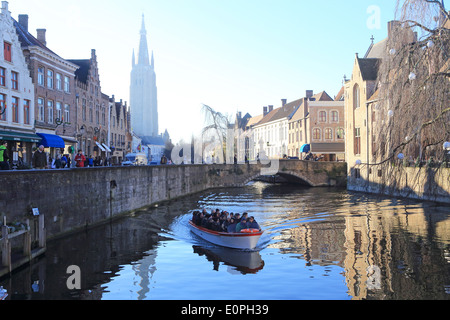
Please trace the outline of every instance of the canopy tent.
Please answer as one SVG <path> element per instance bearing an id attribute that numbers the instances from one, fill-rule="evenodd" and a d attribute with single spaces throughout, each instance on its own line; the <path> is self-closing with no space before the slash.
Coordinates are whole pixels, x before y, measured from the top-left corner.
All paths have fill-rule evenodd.
<path id="1" fill-rule="evenodd" d="M 309 144 L 305 144 L 300 148 L 300 152 L 308 153 L 310 150 L 310 146 Z"/>
<path id="2" fill-rule="evenodd" d="M 41 141 L 41 137 L 40 137 L 35 134 L 30 133 L 26 133 L 10 131 L 0 131 L 0 140 L 17 141 L 29 142 L 33 142 L 37 143 Z"/>
<path id="3" fill-rule="evenodd" d="M 60 148 L 65 148 L 65 144 L 63 139 L 60 136 L 56 135 L 40 133 L 36 133 L 38 136 L 42 138 L 41 142 L 40 144 L 47 148 L 49 147 Z"/>

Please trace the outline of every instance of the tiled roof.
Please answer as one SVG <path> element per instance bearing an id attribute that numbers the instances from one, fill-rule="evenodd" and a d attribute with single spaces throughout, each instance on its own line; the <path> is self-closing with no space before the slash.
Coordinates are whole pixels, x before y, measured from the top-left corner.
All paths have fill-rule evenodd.
<path id="1" fill-rule="evenodd" d="M 79 66 L 80 68 L 77 69 L 75 73 L 76 78 L 80 81 L 84 83 L 87 83 L 88 73 L 89 75 L 90 63 L 90 59 L 82 59 L 80 60 L 66 60 L 68 61 Z"/>
<path id="2" fill-rule="evenodd" d="M 379 63 L 382 60 L 374 58 L 370 58 L 362 59 L 358 58 L 359 68 L 360 66 L 361 73 L 363 80 L 376 80 L 378 75 Z"/>
<path id="3" fill-rule="evenodd" d="M 344 85 L 340 90 L 336 97 L 335 96 L 335 101 L 343 101 L 344 99 L 344 94 L 345 90 Z"/>
<path id="4" fill-rule="evenodd" d="M 16 20 L 12 18 L 22 48 L 26 48 L 30 46 L 35 46 L 39 47 L 44 50 L 48 51 L 50 53 L 59 57 L 59 55 L 58 55 L 52 51 L 46 46 L 39 41 L 19 24 Z"/>
<path id="5" fill-rule="evenodd" d="M 259 123 L 263 118 L 263 114 L 256 116 L 249 119 L 249 121 L 248 121 L 246 126 L 249 127 L 253 126 Z"/>

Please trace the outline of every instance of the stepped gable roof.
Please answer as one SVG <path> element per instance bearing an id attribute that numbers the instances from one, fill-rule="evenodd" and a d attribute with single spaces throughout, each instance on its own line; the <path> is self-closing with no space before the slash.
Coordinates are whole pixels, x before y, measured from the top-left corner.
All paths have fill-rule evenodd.
<path id="1" fill-rule="evenodd" d="M 363 80 L 367 81 L 368 80 L 376 80 L 378 75 L 379 65 L 381 61 L 381 59 L 373 58 L 357 58 Z"/>
<path id="2" fill-rule="evenodd" d="M 71 59 L 72 60 L 66 60 L 68 61 L 79 66 L 80 68 L 77 69 L 75 73 L 76 78 L 80 81 L 84 83 L 87 83 L 88 73 L 89 75 L 90 63 L 90 59 L 82 59 L 78 60 L 74 59 L 75 60 Z"/>

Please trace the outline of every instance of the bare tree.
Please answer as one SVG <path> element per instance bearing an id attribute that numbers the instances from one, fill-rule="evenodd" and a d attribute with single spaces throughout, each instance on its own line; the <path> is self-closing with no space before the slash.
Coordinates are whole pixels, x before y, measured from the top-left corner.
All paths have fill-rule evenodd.
<path id="1" fill-rule="evenodd" d="M 432 180 L 438 171 L 447 167 L 449 159 L 443 146 L 446 141 L 450 141 L 450 18 L 443 1 L 425 0 L 398 0 L 396 23 L 391 31 L 387 44 L 387 51 L 379 66 L 378 79 L 378 99 L 374 106 L 376 117 L 376 124 L 374 133 L 376 146 L 374 153 L 374 161 L 380 172 L 384 181 L 392 181 L 395 168 L 406 166 L 427 167 L 428 180 Z M 408 177 L 408 185 L 425 183 L 423 176 L 418 173 L 415 177 Z"/>
<path id="2" fill-rule="evenodd" d="M 441 162 L 445 160 L 442 144 L 450 139 L 450 85 L 450 58 L 449 54 L 450 40 L 450 33 L 447 13 L 442 2 L 427 0 L 405 0 L 398 4 L 400 18 L 388 41 L 388 53 L 382 60 L 379 71 L 379 90 L 378 117 L 384 125 L 379 126 L 377 146 L 381 146 L 378 150 L 377 159 L 383 162 L 395 159 L 399 153 L 423 160 L 432 158 L 436 161 Z"/>
<path id="3" fill-rule="evenodd" d="M 223 114 L 220 112 L 215 110 L 211 107 L 207 105 L 203 105 L 202 110 L 205 117 L 205 126 L 202 130 L 202 134 L 203 140 L 207 139 L 216 138 L 218 139 L 221 147 L 222 152 L 221 156 L 223 162 L 226 158 L 226 142 L 228 129 L 230 124 L 230 120 L 228 116 Z"/>

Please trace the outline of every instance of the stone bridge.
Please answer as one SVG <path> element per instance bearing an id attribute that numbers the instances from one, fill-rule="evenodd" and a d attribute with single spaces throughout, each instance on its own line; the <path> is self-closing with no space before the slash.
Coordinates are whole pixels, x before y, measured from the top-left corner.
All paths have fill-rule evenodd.
<path id="1" fill-rule="evenodd" d="M 276 166 L 264 165 L 260 163 L 255 164 L 213 165 L 209 168 L 208 173 L 211 177 L 211 183 L 215 186 L 238 187 L 246 185 L 246 184 L 263 176 L 281 176 L 285 182 L 296 183 L 312 187 L 337 186 L 345 186 L 346 178 L 346 163 L 340 162 L 322 162 L 289 160 L 279 160 Z M 269 181 L 272 179 L 265 179 Z"/>
<path id="2" fill-rule="evenodd" d="M 45 223 L 48 239 L 79 230 L 152 205 L 209 189 L 223 187 L 240 187 L 264 174 L 266 166 L 259 164 L 166 165 L 162 166 L 103 167 L 48 170 L 0 171 L 0 179 L 2 186 L 0 193 L 0 218 L 6 217 L 8 221 L 18 221 L 35 220 L 30 213 L 32 208 L 38 208 L 40 212 L 45 214 Z M 333 162 L 316 162 L 292 160 L 281 160 L 273 173 L 283 177 L 288 181 L 301 183 L 312 187 L 325 186 L 338 186 L 346 182 L 346 164 Z"/>

